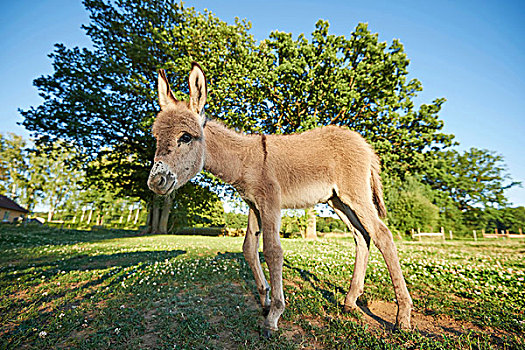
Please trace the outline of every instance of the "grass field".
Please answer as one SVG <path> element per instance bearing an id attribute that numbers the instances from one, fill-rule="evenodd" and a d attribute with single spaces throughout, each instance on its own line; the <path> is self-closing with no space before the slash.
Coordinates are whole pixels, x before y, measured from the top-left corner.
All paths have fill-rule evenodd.
<path id="1" fill-rule="evenodd" d="M 365 294 L 360 300 L 363 313 L 342 314 L 341 306 L 350 281 L 355 250 L 353 239 L 331 239 L 315 241 L 282 239 L 285 255 L 284 282 L 287 308 L 280 322 L 280 332 L 270 340 L 262 340 L 260 330 L 263 319 L 258 305 L 254 280 L 241 252 L 242 238 L 155 235 L 143 237 L 128 231 L 62 231 L 46 228 L 0 227 L 0 348 L 171 349 L 290 349 L 300 348 L 353 349 L 525 349 L 525 242 L 508 240 L 468 242 L 397 242 L 402 264 L 414 302 L 413 322 L 416 329 L 411 332 L 392 331 L 396 311 L 392 287 L 383 261 L 376 248 L 372 249 L 365 285 Z"/>

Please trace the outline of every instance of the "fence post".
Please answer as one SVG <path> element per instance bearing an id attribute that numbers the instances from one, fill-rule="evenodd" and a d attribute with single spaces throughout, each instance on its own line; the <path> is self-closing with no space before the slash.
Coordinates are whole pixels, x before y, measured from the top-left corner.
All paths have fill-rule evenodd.
<path id="1" fill-rule="evenodd" d="M 485 234 L 485 229 L 482 229 L 482 235 L 484 238 Z"/>
<path id="2" fill-rule="evenodd" d="M 420 228 L 417 229 L 418 233 L 418 241 L 421 241 L 421 233 Z"/>
<path id="3" fill-rule="evenodd" d="M 474 241 L 477 241 L 477 237 L 476 230 L 473 230 Z"/>
<path id="4" fill-rule="evenodd" d="M 519 228 L 519 234 L 522 235 L 523 234 L 522 229 L 523 228 Z"/>
<path id="5" fill-rule="evenodd" d="M 453 240 L 453 234 L 452 230 L 449 230 L 449 234 L 450 240 Z"/>
<path id="6" fill-rule="evenodd" d="M 442 227 L 441 226 L 440 231 L 442 235 L 442 240 L 445 241 L 445 236 L 444 227 Z"/>
<path id="7" fill-rule="evenodd" d="M 140 205 L 137 209 L 137 210 L 134 221 L 134 223 L 133 221 L 134 225 L 136 225 L 139 218 L 139 214 L 141 210 Z"/>

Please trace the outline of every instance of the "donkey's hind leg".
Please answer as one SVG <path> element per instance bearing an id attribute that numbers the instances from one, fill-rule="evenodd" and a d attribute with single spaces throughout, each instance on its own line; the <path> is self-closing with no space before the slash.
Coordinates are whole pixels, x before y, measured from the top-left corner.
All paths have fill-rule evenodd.
<path id="1" fill-rule="evenodd" d="M 353 274 L 350 288 L 346 296 L 343 310 L 347 312 L 358 308 L 356 303 L 359 296 L 363 294 L 364 290 L 364 283 L 367 264 L 369 255 L 370 239 L 369 235 L 365 232 L 364 234 L 353 226 L 350 219 L 350 213 L 347 208 L 338 197 L 333 197 L 329 202 L 329 204 L 340 218 L 353 233 L 356 244 L 356 254 Z"/>
<path id="2" fill-rule="evenodd" d="M 243 246 L 243 251 L 245 258 L 252 270 L 255 280 L 260 299 L 261 305 L 263 308 L 263 313 L 265 317 L 270 309 L 270 287 L 265 278 L 259 258 L 259 241 L 260 231 L 258 218 L 254 210 L 250 209 L 248 217 L 248 223 L 247 230 Z"/>
<path id="3" fill-rule="evenodd" d="M 402 272 L 396 247 L 394 243 L 393 237 L 391 232 L 381 220 L 378 217 L 375 224 L 376 226 L 376 233 L 373 239 L 375 246 L 381 251 L 387 266 L 394 287 L 398 308 L 396 320 L 396 328 L 407 330 L 411 329 L 411 312 L 413 305 L 411 297 L 408 291 L 404 277 Z"/>
<path id="4" fill-rule="evenodd" d="M 377 210 L 371 201 L 369 205 L 353 206 L 348 205 L 345 200 L 343 204 L 348 210 L 350 220 L 354 226 L 364 234 L 367 232 L 376 246 L 380 251 L 384 259 L 392 281 L 397 302 L 398 308 L 396 323 L 396 327 L 402 329 L 411 329 L 410 323 L 412 306 L 412 301 L 405 282 L 391 231 L 386 226 L 379 217 Z"/>

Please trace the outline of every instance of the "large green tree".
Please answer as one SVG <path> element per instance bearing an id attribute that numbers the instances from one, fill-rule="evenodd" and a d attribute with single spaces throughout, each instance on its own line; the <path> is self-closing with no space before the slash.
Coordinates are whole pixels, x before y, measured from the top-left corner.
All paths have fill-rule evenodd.
<path id="1" fill-rule="evenodd" d="M 250 80 L 257 70 L 251 63 L 256 56 L 251 54 L 256 41 L 248 34 L 249 24 L 238 21 L 233 25 L 228 25 L 210 14 L 200 14 L 174 1 L 152 1 L 124 0 L 116 2 L 96 0 L 87 0 L 83 2 L 90 13 L 91 22 L 84 28 L 93 43 L 93 49 L 69 48 L 58 44 L 51 56 L 55 72 L 51 75 L 38 78 L 35 83 L 45 101 L 41 105 L 22 112 L 26 128 L 39 136 L 39 142 L 44 143 L 59 139 L 74 142 L 81 150 L 78 157 L 86 166 L 87 176 L 95 182 L 104 177 L 110 189 L 123 195 L 140 197 L 148 203 L 152 213 L 159 213 L 158 203 L 145 184 L 153 158 L 155 146 L 150 130 L 157 109 L 155 83 L 157 69 L 162 68 L 169 70 L 173 90 L 181 100 L 187 91 L 187 74 L 192 60 L 204 62 L 211 88 L 208 110 L 233 125 L 244 125 L 243 120 L 235 115 L 246 115 L 247 104 L 243 103 L 243 89 L 254 89 Z M 151 227 L 152 231 L 166 231 L 167 225 Z M 151 218 L 150 223 L 168 222 L 157 218 Z M 161 207 L 171 210 L 171 203 L 162 203 Z"/>
<path id="2" fill-rule="evenodd" d="M 444 99 L 437 99 L 430 104 L 424 104 L 417 108 L 412 101 L 423 88 L 417 79 L 408 79 L 409 61 L 400 42 L 396 39 L 390 44 L 378 41 L 378 34 L 371 33 L 365 24 L 360 24 L 347 36 L 329 34 L 329 22 L 319 20 L 310 40 L 303 35 L 294 40 L 291 33 L 272 32 L 269 39 L 262 42 L 259 48 L 265 71 L 261 78 L 261 93 L 264 97 L 264 103 L 257 108 L 264 131 L 284 134 L 302 131 L 321 125 L 337 125 L 346 126 L 360 133 L 372 143 L 383 160 L 383 167 L 392 176 L 400 178 L 427 169 L 426 154 L 450 145 L 453 136 L 442 133 L 443 122 L 439 119 L 438 114 Z"/>
<path id="3" fill-rule="evenodd" d="M 416 108 L 412 100 L 422 88 L 416 79 L 408 80 L 408 60 L 399 41 L 384 44 L 361 23 L 347 37 L 328 34 L 328 22 L 319 21 L 310 39 L 301 34 L 295 41 L 291 34 L 275 32 L 258 45 L 249 32 L 250 23 L 236 20 L 233 25 L 226 24 L 208 12 L 202 14 L 177 2 L 168 0 L 84 0 L 91 20 L 84 28 L 94 44 L 92 49 L 70 48 L 58 44 L 51 56 L 55 72 L 51 75 L 38 78 L 34 82 L 44 99 L 43 104 L 22 112 L 26 128 L 39 136 L 38 141 L 44 144 L 60 138 L 79 147 L 79 158 L 85 166 L 88 178 L 95 182 L 103 180 L 111 190 L 124 196 L 137 196 L 149 203 L 151 231 L 167 231 L 167 211 L 174 207 L 170 197 L 160 201 L 145 187 L 155 148 L 150 129 L 157 110 L 155 82 L 157 69 L 164 68 L 169 72 L 172 88 L 180 100 L 187 95 L 187 76 L 191 61 L 200 61 L 205 69 L 210 86 L 207 113 L 233 127 L 248 132 L 292 133 L 321 125 L 335 124 L 349 127 L 363 134 L 374 146 L 383 158 L 383 167 L 394 176 L 399 178 L 424 169 L 426 154 L 450 144 L 452 136 L 441 133 L 442 124 L 437 115 L 444 100 L 440 99 Z"/>
<path id="4" fill-rule="evenodd" d="M 322 125 L 338 125 L 348 127 L 360 133 L 372 143 L 382 159 L 383 167 L 394 181 L 401 181 L 412 174 L 424 172 L 428 166 L 427 155 L 451 144 L 453 136 L 442 133 L 443 122 L 437 117 L 444 99 L 437 99 L 432 103 L 415 108 L 413 100 L 422 89 L 419 80 L 407 78 L 409 61 L 400 42 L 395 40 L 389 45 L 378 40 L 378 35 L 370 32 L 365 24 L 359 24 L 348 37 L 329 34 L 329 22 L 319 20 L 310 39 L 301 34 L 294 40 L 292 34 L 276 31 L 270 34 L 270 38 L 262 42 L 258 49 L 264 72 L 261 76 L 259 93 L 263 102 L 256 105 L 262 130 L 266 132 L 286 134 L 303 131 Z M 315 212 L 307 209 L 307 215 L 315 228 Z M 420 199 L 415 206 L 426 200 L 431 207 L 429 200 L 417 195 L 414 199 Z M 399 213 L 398 217 L 406 216 Z"/>
<path id="5" fill-rule="evenodd" d="M 512 181 L 502 156 L 493 151 L 474 148 L 462 152 L 452 150 L 436 153 L 429 171 L 423 179 L 427 183 L 445 197 L 452 200 L 461 211 L 470 210 L 475 207 L 481 208 L 486 207 L 503 207 L 509 204 L 505 195 L 505 190 L 520 183 Z"/>

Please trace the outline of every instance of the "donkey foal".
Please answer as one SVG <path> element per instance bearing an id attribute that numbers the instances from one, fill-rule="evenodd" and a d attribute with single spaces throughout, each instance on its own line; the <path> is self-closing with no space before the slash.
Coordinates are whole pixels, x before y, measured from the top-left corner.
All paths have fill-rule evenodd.
<path id="1" fill-rule="evenodd" d="M 160 195 L 166 195 L 178 188 L 204 169 L 234 186 L 249 206 L 248 226 L 243 248 L 244 255 L 253 272 L 265 316 L 263 333 L 266 337 L 278 329 L 278 321 L 285 307 L 282 283 L 283 252 L 280 242 L 279 233 L 282 208 L 307 208 L 319 203 L 328 203 L 354 234 L 357 247 L 354 271 L 349 292 L 345 299 L 344 310 L 357 309 L 356 300 L 363 292 L 365 274 L 371 240 L 375 243 L 385 259 L 393 284 L 398 306 L 396 326 L 403 329 L 410 329 L 412 302 L 402 272 L 391 232 L 380 219 L 386 215 L 379 172 L 379 160 L 369 144 L 357 133 L 344 128 L 328 126 L 293 135 L 245 135 L 229 129 L 215 121 L 206 119 L 203 112 L 207 94 L 205 74 L 197 63 L 193 63 L 189 78 L 190 102 L 178 101 L 173 95 L 164 71 L 159 71 L 158 82 L 159 102 L 161 109 L 153 125 L 153 134 L 158 142 L 154 162 L 148 181 L 149 188 Z M 260 232 L 263 236 L 263 253 L 269 269 L 271 289 L 264 276 L 258 254 Z"/>

